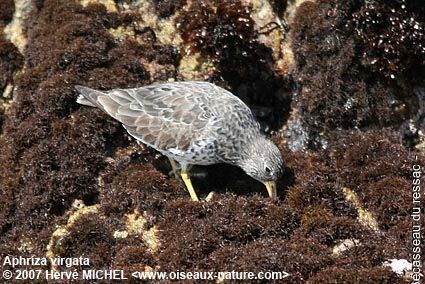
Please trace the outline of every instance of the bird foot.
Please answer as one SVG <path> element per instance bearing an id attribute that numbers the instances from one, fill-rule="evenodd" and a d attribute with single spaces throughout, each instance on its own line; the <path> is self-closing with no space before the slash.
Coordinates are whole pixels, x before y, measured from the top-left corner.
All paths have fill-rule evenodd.
<path id="1" fill-rule="evenodd" d="M 211 201 L 214 196 L 215 192 L 213 191 L 211 191 L 207 196 L 205 199 L 205 202 L 207 202 Z"/>

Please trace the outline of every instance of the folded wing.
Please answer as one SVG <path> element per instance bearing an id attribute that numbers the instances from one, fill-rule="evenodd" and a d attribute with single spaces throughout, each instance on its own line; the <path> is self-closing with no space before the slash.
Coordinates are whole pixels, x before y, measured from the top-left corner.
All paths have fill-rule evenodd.
<path id="1" fill-rule="evenodd" d="M 80 86 L 76 86 L 77 91 L 83 96 L 78 99 L 79 103 L 98 107 L 122 123 L 131 136 L 159 150 L 166 150 L 171 148 L 182 150 L 187 150 L 191 144 L 199 138 L 207 127 L 211 127 L 210 121 L 214 119 L 214 114 L 208 106 L 210 97 L 202 88 L 198 91 L 182 86 L 175 87 L 173 84 L 164 84 L 132 89 L 115 89 L 108 92 L 103 92 Z"/>

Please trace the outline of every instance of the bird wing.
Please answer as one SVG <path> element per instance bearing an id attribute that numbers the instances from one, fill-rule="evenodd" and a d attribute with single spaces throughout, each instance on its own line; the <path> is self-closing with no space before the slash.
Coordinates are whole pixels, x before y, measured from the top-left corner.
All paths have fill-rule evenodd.
<path id="1" fill-rule="evenodd" d="M 187 150 L 192 143 L 201 137 L 205 129 L 216 116 L 214 108 L 208 107 L 214 94 L 207 88 L 213 88 L 211 84 L 204 84 L 200 82 L 199 87 L 189 83 L 179 84 L 167 83 L 132 89 L 115 89 L 108 92 L 103 92 L 80 86 L 75 87 L 84 97 L 87 105 L 91 104 L 98 107 L 122 123 L 131 136 L 159 150 L 175 149 L 180 150 Z"/>

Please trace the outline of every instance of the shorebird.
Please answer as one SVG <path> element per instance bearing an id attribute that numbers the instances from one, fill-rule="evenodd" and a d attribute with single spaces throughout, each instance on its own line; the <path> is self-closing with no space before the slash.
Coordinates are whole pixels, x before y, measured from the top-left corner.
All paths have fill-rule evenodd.
<path id="1" fill-rule="evenodd" d="M 76 101 L 81 104 L 99 108 L 121 123 L 130 135 L 139 141 L 155 149 L 169 158 L 174 172 L 178 172 L 178 163 L 181 170 L 181 177 L 193 201 L 199 200 L 190 180 L 189 171 L 191 165 L 209 165 L 217 163 L 227 163 L 240 167 L 251 177 L 263 183 L 266 187 L 269 195 L 273 200 L 277 200 L 276 182 L 283 173 L 284 163 L 280 152 L 274 143 L 269 140 L 261 133 L 259 124 L 248 106 L 230 92 L 211 83 L 198 81 L 160 83 L 138 88 L 122 89 L 114 89 L 107 91 L 101 91 L 82 86 L 74 86 L 80 95 Z"/>

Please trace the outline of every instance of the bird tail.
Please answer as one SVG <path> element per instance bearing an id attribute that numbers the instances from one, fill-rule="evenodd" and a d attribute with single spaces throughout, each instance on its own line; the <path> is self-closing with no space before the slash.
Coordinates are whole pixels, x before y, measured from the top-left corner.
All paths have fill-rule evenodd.
<path id="1" fill-rule="evenodd" d="M 84 105 L 93 107 L 97 107 L 97 96 L 106 94 L 100 91 L 96 90 L 86 87 L 78 85 L 77 84 L 74 88 L 77 90 L 80 95 L 77 98 L 77 103 Z"/>

